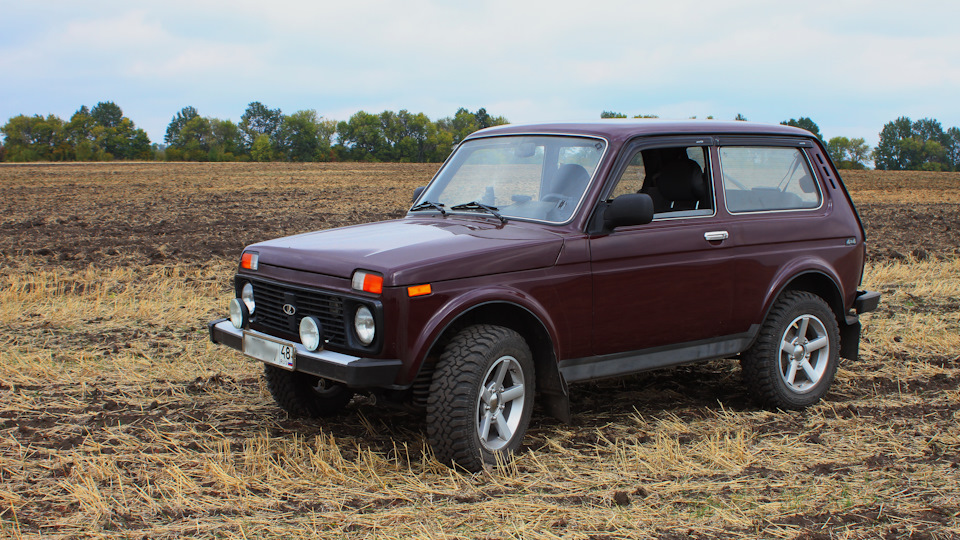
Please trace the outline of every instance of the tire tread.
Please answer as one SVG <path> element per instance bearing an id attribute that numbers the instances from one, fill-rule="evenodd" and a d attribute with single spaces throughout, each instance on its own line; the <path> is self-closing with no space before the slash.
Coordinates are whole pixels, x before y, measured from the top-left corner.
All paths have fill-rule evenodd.
<path id="1" fill-rule="evenodd" d="M 761 405 L 787 410 L 801 410 L 816 402 L 826 393 L 837 369 L 839 348 L 838 339 L 839 331 L 834 313 L 822 298 L 810 292 L 793 290 L 785 292 L 778 298 L 764 322 L 753 346 L 741 356 L 741 365 L 744 383 Z M 779 352 L 782 330 L 797 308 L 804 304 L 815 305 L 824 312 L 819 314 L 831 337 L 830 362 L 822 379 L 823 386 L 809 394 L 800 396 L 790 395 L 780 377 L 779 368 Z"/>
<path id="2" fill-rule="evenodd" d="M 436 458 L 443 463 L 454 463 L 470 471 L 480 471 L 484 466 L 493 464 L 494 457 L 474 446 L 473 425 L 475 410 L 474 395 L 487 369 L 486 357 L 501 344 L 512 344 L 519 347 L 528 360 L 532 357 L 524 340 L 517 332 L 504 327 L 486 324 L 466 327 L 448 343 L 436 366 L 427 403 L 427 436 Z M 525 384 L 529 389 L 526 408 L 531 407 L 533 396 L 533 378 L 531 372 Z M 520 431 L 526 430 L 526 422 L 521 422 Z"/>

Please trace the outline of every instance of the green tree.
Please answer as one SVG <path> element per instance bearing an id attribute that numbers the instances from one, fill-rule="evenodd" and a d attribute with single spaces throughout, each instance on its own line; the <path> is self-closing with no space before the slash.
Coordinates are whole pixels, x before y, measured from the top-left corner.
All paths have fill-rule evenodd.
<path id="1" fill-rule="evenodd" d="M 458 144 L 462 141 L 469 135 L 478 129 L 475 115 L 464 108 L 460 108 L 449 123 L 449 128 L 454 138 L 454 143 Z"/>
<path id="2" fill-rule="evenodd" d="M 880 170 L 903 170 L 908 167 L 909 157 L 902 153 L 900 141 L 913 137 L 912 122 L 909 117 L 901 117 L 884 125 L 879 135 L 878 144 L 874 151 L 874 160 L 876 168 Z"/>
<path id="3" fill-rule="evenodd" d="M 270 109 L 260 102 L 256 101 L 250 103 L 242 116 L 239 126 L 242 133 L 242 144 L 244 149 L 252 148 L 253 143 L 260 135 L 266 135 L 272 140 L 279 129 L 283 120 L 282 109 Z"/>
<path id="4" fill-rule="evenodd" d="M 385 150 L 388 145 L 382 130 L 380 116 L 362 111 L 358 111 L 347 121 L 338 122 L 337 129 L 339 153 L 352 160 L 361 161 L 378 161 L 385 156 Z"/>
<path id="5" fill-rule="evenodd" d="M 813 134 L 819 139 L 823 139 L 818 126 L 813 120 L 808 117 L 801 117 L 798 119 L 791 118 L 790 120 L 782 121 L 781 125 L 791 126 L 807 130 Z"/>
<path id="6" fill-rule="evenodd" d="M 960 170 L 960 130 L 956 127 L 952 127 L 947 130 L 948 142 L 946 147 L 947 159 L 950 165 L 953 170 Z"/>
<path id="7" fill-rule="evenodd" d="M 91 110 L 83 105 L 67 123 L 54 115 L 29 117 L 22 114 L 13 118 L 2 128 L 6 138 L 6 159 L 19 161 L 50 160 L 109 160 L 115 157 L 125 159 L 149 159 L 152 155 L 149 138 L 144 130 L 136 128 L 132 120 L 123 116 L 121 108 L 112 102 L 100 102 Z"/>
<path id="8" fill-rule="evenodd" d="M 212 141 L 209 158 L 212 161 L 233 161 L 242 155 L 241 140 L 241 132 L 238 125 L 230 120 L 222 120 L 215 118 L 210 118 L 210 127 L 212 134 Z"/>
<path id="9" fill-rule="evenodd" d="M 411 113 L 406 110 L 401 110 L 397 115 L 397 121 L 400 128 L 401 136 L 397 144 L 401 161 L 423 162 L 427 159 L 427 155 L 432 149 L 430 142 L 431 132 L 436 132 L 436 127 L 424 113 Z M 482 122 L 487 123 L 489 128 L 496 119 L 486 114 L 485 109 L 481 109 L 483 118 Z"/>
<path id="10" fill-rule="evenodd" d="M 243 154 L 241 147 L 241 132 L 238 126 L 230 120 L 222 120 L 210 117 L 201 117 L 195 107 L 189 106 L 179 111 L 173 118 L 166 131 L 165 141 L 168 145 L 163 157 L 169 161 L 233 161 Z"/>
<path id="11" fill-rule="evenodd" d="M 272 161 L 273 155 L 273 151 L 269 136 L 265 134 L 263 134 L 256 139 L 251 147 L 250 155 L 253 161 L 262 162 Z"/>
<path id="12" fill-rule="evenodd" d="M 918 170 L 941 171 L 957 170 L 959 164 L 956 159 L 957 143 L 952 131 L 945 132 L 937 120 L 926 118 L 913 122 L 907 117 L 900 117 L 894 121 L 886 123 L 881 131 L 878 143 L 873 155 L 876 168 L 882 170 Z"/>
<path id="13" fill-rule="evenodd" d="M 39 115 L 30 116 L 19 115 L 10 119 L 0 130 L 4 134 L 6 157 L 7 161 L 60 161 L 72 158 L 72 149 L 66 140 L 63 120 L 51 114 L 46 117 Z"/>
<path id="14" fill-rule="evenodd" d="M 96 121 L 85 105 L 76 111 L 65 126 L 67 140 L 73 149 L 75 159 L 81 161 L 88 161 L 97 160 L 99 155 L 102 151 L 97 144 L 97 138 L 105 128 L 98 128 Z"/>
<path id="15" fill-rule="evenodd" d="M 152 155 L 150 140 L 146 132 L 136 126 L 134 122 L 123 114 L 122 110 L 115 102 L 99 102 L 89 113 L 93 121 L 93 125 L 89 132 L 89 136 L 92 140 L 91 150 L 96 151 L 95 159 L 101 160 L 120 159 L 149 159 Z M 78 123 L 87 121 L 83 118 L 86 107 L 82 107 L 79 112 Z"/>
<path id="16" fill-rule="evenodd" d="M 863 138 L 856 138 L 850 139 L 840 136 L 831 138 L 827 143 L 826 147 L 829 155 L 838 168 L 843 169 L 863 169 L 867 166 L 865 163 L 870 153 L 870 149 Z"/>
<path id="17" fill-rule="evenodd" d="M 166 144 L 175 146 L 178 144 L 181 132 L 186 123 L 199 116 L 197 109 L 191 106 L 186 106 L 173 117 L 166 130 L 164 141 Z"/>
<path id="18" fill-rule="evenodd" d="M 440 129 L 437 124 L 431 122 L 428 128 L 428 132 L 425 146 L 426 150 L 425 155 L 425 161 L 430 162 L 443 162 L 451 153 L 454 147 L 453 133 Z"/>
<path id="19" fill-rule="evenodd" d="M 275 148 L 283 160 L 304 162 L 320 160 L 329 155 L 330 142 L 324 128 L 323 120 L 315 110 L 303 110 L 284 116 L 280 127 L 276 135 Z"/>
<path id="20" fill-rule="evenodd" d="M 871 152 L 870 147 L 866 142 L 864 138 L 854 138 L 850 140 L 850 144 L 847 153 L 848 159 L 853 169 L 865 169 L 867 160 L 868 160 Z"/>
<path id="21" fill-rule="evenodd" d="M 474 115 L 478 129 L 484 129 L 496 125 L 496 119 L 491 117 L 487 112 L 485 108 L 481 108 L 473 114 Z"/>
<path id="22" fill-rule="evenodd" d="M 627 115 L 619 112 L 611 111 L 606 111 L 606 110 L 601 113 L 600 118 L 603 119 L 608 119 L 627 118 Z"/>
<path id="23" fill-rule="evenodd" d="M 180 159 L 188 161 L 208 161 L 214 138 L 210 118 L 195 116 L 186 122 L 182 127 L 176 142 L 170 147 L 180 151 Z"/>
<path id="24" fill-rule="evenodd" d="M 641 113 L 641 114 L 636 115 L 632 118 L 641 119 L 656 119 L 660 117 L 658 115 Z"/>
<path id="25" fill-rule="evenodd" d="M 145 131 L 136 127 L 132 120 L 126 117 L 122 117 L 119 123 L 114 127 L 96 126 L 104 129 L 102 131 L 98 130 L 97 144 L 106 154 L 106 159 L 116 158 L 121 159 L 149 159 L 151 154 L 149 138 Z"/>
<path id="26" fill-rule="evenodd" d="M 469 135 L 474 132 L 485 127 L 507 124 L 509 122 L 502 116 L 494 117 L 490 117 L 487 113 L 485 109 L 480 109 L 475 113 L 471 112 L 465 108 L 461 107 L 452 118 L 448 117 L 439 119 L 436 123 L 439 130 L 446 131 L 452 135 L 454 145 L 458 144 Z M 477 119 L 479 114 L 483 118 L 483 122 Z"/>
<path id="27" fill-rule="evenodd" d="M 120 107 L 115 103 L 111 101 L 100 102 L 91 110 L 91 114 L 98 125 L 108 128 L 115 128 L 119 126 L 124 116 Z"/>
<path id="28" fill-rule="evenodd" d="M 748 120 L 743 114 L 739 113 L 738 113 L 734 120 L 737 121 L 748 121 Z"/>

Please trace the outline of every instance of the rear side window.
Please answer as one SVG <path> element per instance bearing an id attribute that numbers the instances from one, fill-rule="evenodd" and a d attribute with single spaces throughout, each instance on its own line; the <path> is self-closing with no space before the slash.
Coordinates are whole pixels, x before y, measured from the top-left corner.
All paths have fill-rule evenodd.
<path id="1" fill-rule="evenodd" d="M 818 208 L 821 203 L 821 193 L 803 153 L 800 149 L 787 147 L 762 147 L 730 146 L 720 148 L 720 156 L 726 205 L 729 212 L 744 212 L 811 209 Z"/>

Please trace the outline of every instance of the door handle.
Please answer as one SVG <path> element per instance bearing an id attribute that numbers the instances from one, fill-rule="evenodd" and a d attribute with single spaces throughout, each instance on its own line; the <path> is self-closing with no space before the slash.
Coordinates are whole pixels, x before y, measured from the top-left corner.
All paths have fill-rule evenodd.
<path id="1" fill-rule="evenodd" d="M 705 232 L 704 235 L 705 240 L 710 241 L 722 241 L 728 239 L 729 235 L 727 231 L 711 231 L 709 232 Z"/>

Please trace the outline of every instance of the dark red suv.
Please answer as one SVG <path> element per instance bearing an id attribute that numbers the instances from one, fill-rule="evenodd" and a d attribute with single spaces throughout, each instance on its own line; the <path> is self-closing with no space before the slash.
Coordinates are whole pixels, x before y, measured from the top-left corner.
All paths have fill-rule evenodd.
<path id="1" fill-rule="evenodd" d="M 557 418 L 570 418 L 567 384 L 703 360 L 739 356 L 746 384 L 763 405 L 794 410 L 816 403 L 830 388 L 840 357 L 856 358 L 860 331 L 858 314 L 876 309 L 879 293 L 858 291 L 865 258 L 864 232 L 853 204 L 820 141 L 801 129 L 741 122 L 613 121 L 577 124 L 510 125 L 483 130 L 463 140 L 426 188 L 416 190 L 413 205 L 403 219 L 308 233 L 255 244 L 243 250 L 228 318 L 210 322 L 211 339 L 264 362 L 267 385 L 278 404 L 291 414 L 321 416 L 339 412 L 358 390 L 425 409 L 428 437 L 439 460 L 473 470 L 508 459 L 521 442 L 536 398 Z"/>

